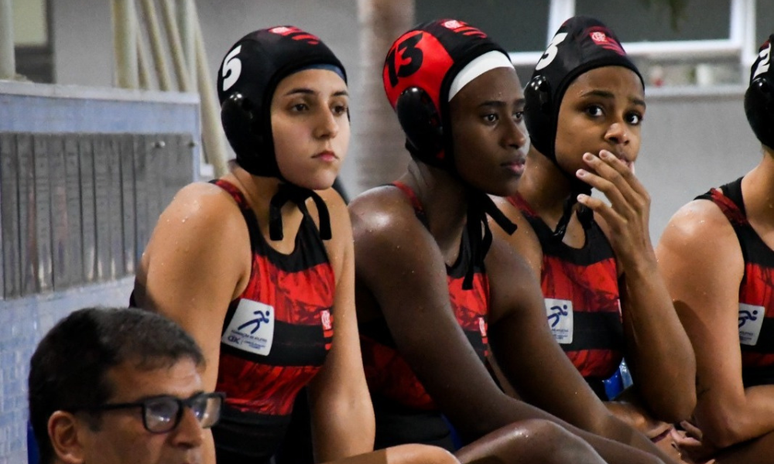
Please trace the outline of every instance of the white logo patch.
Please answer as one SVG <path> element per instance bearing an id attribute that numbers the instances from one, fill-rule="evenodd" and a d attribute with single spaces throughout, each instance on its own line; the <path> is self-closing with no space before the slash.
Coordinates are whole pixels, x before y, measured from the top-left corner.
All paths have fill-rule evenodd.
<path id="1" fill-rule="evenodd" d="M 256 301 L 241 299 L 233 316 L 221 339 L 222 343 L 244 351 L 264 356 L 268 356 L 272 348 L 275 320 L 275 311 L 273 307 Z"/>
<path id="2" fill-rule="evenodd" d="M 321 320 L 323 327 L 323 329 L 327 331 L 332 330 L 332 324 L 330 311 L 326 310 L 323 310 L 321 314 Z"/>
<path id="3" fill-rule="evenodd" d="M 479 322 L 479 330 L 482 337 L 482 338 L 486 338 L 487 336 L 487 325 L 485 320 L 483 316 L 478 318 Z"/>
<path id="4" fill-rule="evenodd" d="M 752 346 L 756 345 L 758 340 L 764 319 L 766 309 L 762 306 L 757 306 L 741 303 L 739 303 L 739 312 L 738 319 L 740 343 L 744 345 Z"/>
<path id="5" fill-rule="evenodd" d="M 573 341 L 573 301 L 560 299 L 544 298 L 548 324 L 555 339 L 560 344 L 571 344 Z"/>

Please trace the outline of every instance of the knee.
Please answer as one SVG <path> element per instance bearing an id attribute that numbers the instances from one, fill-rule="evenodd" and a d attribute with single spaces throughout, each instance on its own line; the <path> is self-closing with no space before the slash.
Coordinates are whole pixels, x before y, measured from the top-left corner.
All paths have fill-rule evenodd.
<path id="1" fill-rule="evenodd" d="M 459 464 L 459 461 L 450 453 L 446 450 L 440 447 L 416 444 L 409 444 L 392 447 L 387 449 L 387 464 Z"/>
<path id="2" fill-rule="evenodd" d="M 549 421 L 538 419 L 531 419 L 512 424 L 497 431 L 489 445 L 489 451 L 499 458 L 500 462 L 509 463 L 532 463 L 557 464 L 570 462 L 591 464 L 604 462 L 588 443 L 557 424 Z"/>

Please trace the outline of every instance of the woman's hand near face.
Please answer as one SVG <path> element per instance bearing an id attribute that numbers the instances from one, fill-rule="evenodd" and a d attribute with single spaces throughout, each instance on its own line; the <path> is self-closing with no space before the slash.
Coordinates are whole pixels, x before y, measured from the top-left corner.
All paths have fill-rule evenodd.
<path id="1" fill-rule="evenodd" d="M 609 205 L 600 199 L 584 195 L 579 195 L 578 201 L 590 208 L 603 219 L 609 231 L 608 237 L 625 274 L 631 268 L 641 265 L 643 259 L 653 255 L 653 251 L 649 231 L 650 195 L 628 166 L 609 151 L 603 150 L 596 154 L 586 153 L 583 158 L 589 169 L 582 169 L 577 172 L 577 177 L 594 188 L 602 192 L 609 201 Z"/>
<path id="2" fill-rule="evenodd" d="M 619 282 L 622 314 L 626 344 L 626 359 L 635 379 L 635 386 L 645 404 L 656 419 L 673 422 L 685 419 L 690 415 L 696 402 L 695 372 L 696 364 L 692 346 L 678 318 L 664 281 L 659 272 L 649 233 L 650 195 L 628 166 L 610 152 L 603 150 L 597 155 L 586 153 L 583 158 L 590 169 L 579 170 L 577 174 L 580 179 L 602 192 L 611 203 L 585 195 L 579 195 L 579 202 L 594 210 L 615 252 L 622 275 Z"/>

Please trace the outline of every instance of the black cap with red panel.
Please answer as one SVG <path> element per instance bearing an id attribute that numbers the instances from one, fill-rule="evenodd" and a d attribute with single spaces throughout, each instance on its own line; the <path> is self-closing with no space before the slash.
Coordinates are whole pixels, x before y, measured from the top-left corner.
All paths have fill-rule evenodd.
<path id="1" fill-rule="evenodd" d="M 406 147 L 415 160 L 450 172 L 461 178 L 455 168 L 451 132 L 451 122 L 449 106 L 450 89 L 456 76 L 472 61 L 490 52 L 502 53 L 510 66 L 507 52 L 480 30 L 461 21 L 450 19 L 443 19 L 423 23 L 405 33 L 394 42 L 387 55 L 383 70 L 383 81 L 388 100 L 395 110 L 401 126 L 406 136 Z M 467 226 L 470 238 L 474 264 L 482 264 L 492 240 L 486 215 L 490 216 L 509 234 L 517 228 L 496 207 L 487 194 L 470 187 Z M 472 289 L 473 268 L 471 264 L 462 287 Z"/>
<path id="2" fill-rule="evenodd" d="M 415 158 L 425 163 L 452 171 L 454 170 L 450 131 L 449 102 L 449 89 L 456 75 L 472 60 L 490 51 L 500 51 L 507 57 L 507 53 L 480 30 L 461 21 L 450 19 L 445 19 L 423 23 L 405 33 L 394 42 L 386 58 L 383 70 L 383 83 L 389 101 L 396 113 L 407 138 L 406 147 Z"/>

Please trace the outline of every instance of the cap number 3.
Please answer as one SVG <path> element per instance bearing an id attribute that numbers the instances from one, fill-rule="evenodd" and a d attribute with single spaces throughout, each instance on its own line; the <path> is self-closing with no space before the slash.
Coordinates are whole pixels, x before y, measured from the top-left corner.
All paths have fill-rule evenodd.
<path id="1" fill-rule="evenodd" d="M 236 47 L 226 56 L 222 70 L 223 83 L 223 87 L 222 91 L 225 92 L 236 83 L 241 73 L 242 65 L 241 60 L 237 56 L 241 50 L 241 45 Z"/>
<path id="2" fill-rule="evenodd" d="M 569 33 L 563 32 L 555 35 L 544 53 L 541 58 L 536 65 L 535 70 L 540 71 L 547 66 L 556 58 L 558 51 L 558 45 L 564 41 L 568 34 Z"/>

